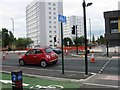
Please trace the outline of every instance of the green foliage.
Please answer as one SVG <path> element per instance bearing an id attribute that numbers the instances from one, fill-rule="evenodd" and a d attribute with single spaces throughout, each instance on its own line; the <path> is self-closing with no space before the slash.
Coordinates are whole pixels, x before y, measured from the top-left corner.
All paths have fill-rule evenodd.
<path id="1" fill-rule="evenodd" d="M 15 39 L 11 31 L 9 31 L 5 28 L 2 28 L 2 32 L 1 30 L 2 36 L 2 47 L 5 48 L 8 46 L 12 46 L 11 45 L 15 40 Z"/>
<path id="2" fill-rule="evenodd" d="M 104 38 L 101 34 L 100 36 L 97 40 L 98 44 L 100 45 L 105 44 L 105 36 Z"/>
<path id="3" fill-rule="evenodd" d="M 21 49 L 25 48 L 32 43 L 34 42 L 29 38 L 18 38 L 15 43 L 17 49 L 18 48 L 20 49 L 23 48 Z"/>
<path id="4" fill-rule="evenodd" d="M 85 40 L 84 36 L 81 36 L 80 38 L 79 36 L 76 43 L 76 38 L 73 39 L 74 43 L 76 44 L 78 41 L 78 45 L 84 45 L 84 40 Z"/>
<path id="5" fill-rule="evenodd" d="M 95 38 L 93 33 L 92 42 L 94 45 L 95 43 Z"/>
<path id="6" fill-rule="evenodd" d="M 29 38 L 18 38 L 16 41 L 16 37 L 15 39 L 12 32 L 7 30 L 6 28 L 2 28 L 2 31 L 0 31 L 0 44 L 2 44 L 2 48 L 4 48 L 9 47 L 7 48 L 11 50 L 12 49 L 19 48 L 23 48 L 21 49 L 25 48 L 32 43 L 34 42 Z"/>
<path id="7" fill-rule="evenodd" d="M 69 46 L 73 45 L 72 44 L 72 40 L 68 37 L 66 37 L 66 39 L 65 37 L 63 41 L 65 46 L 68 46 L 68 42 L 69 42 Z"/>

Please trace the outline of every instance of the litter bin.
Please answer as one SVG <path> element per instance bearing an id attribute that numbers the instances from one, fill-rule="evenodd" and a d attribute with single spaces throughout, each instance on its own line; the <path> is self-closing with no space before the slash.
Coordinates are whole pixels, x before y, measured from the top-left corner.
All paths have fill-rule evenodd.
<path id="1" fill-rule="evenodd" d="M 11 72 L 12 84 L 12 90 L 23 90 L 22 79 L 22 71 L 20 70 L 15 70 Z"/>

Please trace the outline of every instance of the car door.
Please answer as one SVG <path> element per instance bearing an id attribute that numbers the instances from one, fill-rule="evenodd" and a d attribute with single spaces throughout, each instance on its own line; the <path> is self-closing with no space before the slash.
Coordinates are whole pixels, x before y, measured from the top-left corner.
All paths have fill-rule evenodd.
<path id="1" fill-rule="evenodd" d="M 38 64 L 40 64 L 40 61 L 44 58 L 44 54 L 42 50 L 38 49 L 37 48 L 35 52 L 36 56 L 35 63 Z"/>
<path id="2" fill-rule="evenodd" d="M 37 50 L 34 49 L 29 50 L 26 54 L 25 59 L 25 60 L 27 64 L 35 64 L 37 58 L 35 52 Z"/>

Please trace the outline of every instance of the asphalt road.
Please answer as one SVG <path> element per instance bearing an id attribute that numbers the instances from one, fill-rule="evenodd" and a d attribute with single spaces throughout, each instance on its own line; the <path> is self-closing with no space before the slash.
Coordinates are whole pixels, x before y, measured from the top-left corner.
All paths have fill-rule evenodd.
<path id="1" fill-rule="evenodd" d="M 96 73 L 97 75 L 91 79 L 87 81 L 86 80 L 86 84 L 85 82 L 81 87 L 86 88 L 117 88 L 119 83 L 117 75 L 118 76 L 119 74 L 118 73 L 120 69 L 119 70 L 120 65 L 119 67 L 119 62 L 118 58 L 113 57 L 114 58 L 110 57 L 102 57 L 100 53 L 96 54 L 95 55 L 95 63 L 91 63 L 91 59 L 90 56 L 91 56 L 89 53 L 88 60 L 88 71 L 92 73 Z M 66 74 L 66 71 L 84 72 L 83 73 L 85 72 L 85 62 L 84 57 L 72 57 L 68 55 L 66 55 L 64 60 L 65 72 Z M 51 71 L 61 70 L 62 73 L 62 64 L 61 55 L 59 55 L 59 60 L 57 64 L 55 65 L 51 65 L 45 68 L 40 67 L 42 66 L 36 65 L 27 65 L 23 67 L 25 73 L 26 72 L 27 74 L 27 70 L 31 72 L 30 70 L 41 70 L 46 72 L 45 70 L 49 71 L 53 70 Z M 19 55 L 17 54 L 10 54 L 6 55 L 6 60 L 1 60 L 2 62 L 2 66 L 11 66 L 17 68 L 22 67 L 20 66 L 19 65 L 18 61 Z M 112 56 L 112 54 L 110 55 Z"/>
<path id="2" fill-rule="evenodd" d="M 100 73 L 114 75 L 118 75 L 118 60 L 113 58 L 101 57 L 97 56 L 96 58 L 95 56 L 95 63 L 91 63 L 91 59 L 92 58 L 88 57 L 88 71 L 94 73 Z M 85 70 L 85 62 L 84 57 L 77 57 L 65 56 L 64 64 L 65 70 L 76 71 L 80 72 L 84 72 Z M 20 67 L 18 61 L 19 55 L 17 54 L 9 54 L 7 55 L 6 56 L 6 60 L 2 60 L 2 65 L 12 66 L 19 67 Z M 59 60 L 57 64 L 55 65 L 51 65 L 45 68 L 48 69 L 57 70 L 61 70 L 62 68 L 62 64 L 61 55 L 59 55 Z M 43 68 L 38 65 L 27 65 L 23 67 L 32 68 L 45 69 Z"/>

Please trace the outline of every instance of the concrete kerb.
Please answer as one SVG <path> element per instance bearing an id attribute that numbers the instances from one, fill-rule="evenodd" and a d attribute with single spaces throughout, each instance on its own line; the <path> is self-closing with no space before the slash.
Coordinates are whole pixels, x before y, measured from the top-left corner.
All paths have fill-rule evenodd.
<path id="1" fill-rule="evenodd" d="M 44 79 L 52 80 L 57 81 L 65 81 L 63 82 L 67 81 L 66 82 L 79 83 L 83 84 L 84 83 L 95 76 L 97 74 L 94 73 L 90 73 L 92 74 L 94 74 L 89 77 L 85 79 L 81 79 L 77 80 L 75 79 L 71 79 L 59 78 L 55 77 L 43 76 L 38 75 L 28 74 L 23 73 L 24 76 L 33 77 Z M 0 71 L 0 72 L 4 73 L 11 74 L 11 72 L 4 71 Z"/>

